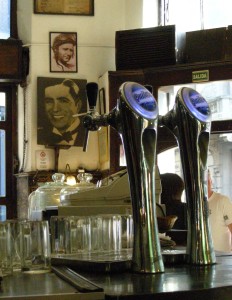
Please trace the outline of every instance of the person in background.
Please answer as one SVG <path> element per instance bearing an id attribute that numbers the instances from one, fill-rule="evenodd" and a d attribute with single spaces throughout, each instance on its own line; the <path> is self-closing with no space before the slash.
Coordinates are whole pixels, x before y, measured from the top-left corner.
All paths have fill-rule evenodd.
<path id="1" fill-rule="evenodd" d="M 81 122 L 79 117 L 72 116 L 79 113 L 82 105 L 82 101 L 79 97 L 79 87 L 73 80 L 69 79 L 65 79 L 60 83 L 46 87 L 44 93 L 44 106 L 46 115 L 50 123 L 48 127 L 44 127 L 42 132 L 39 131 L 39 135 L 44 145 L 60 145 L 79 146 L 83 146 L 84 136 L 84 130 L 80 128 Z"/>
<path id="2" fill-rule="evenodd" d="M 54 55 L 54 59 L 52 59 L 51 71 L 70 72 L 75 72 L 76 70 L 75 56 L 76 38 L 74 34 L 66 34 L 62 33 L 58 35 L 57 35 L 54 40 L 53 42 L 52 49 Z M 74 60 L 73 62 L 71 61 Z"/>
<path id="3" fill-rule="evenodd" d="M 178 218 L 175 223 L 173 227 L 173 229 L 179 229 L 186 230 L 187 228 L 187 215 L 186 204 L 181 201 L 182 194 L 184 190 L 184 182 L 180 176 L 174 173 L 163 173 L 165 174 L 160 174 L 161 183 L 162 187 L 161 198 L 161 204 L 165 204 L 166 210 L 166 216 L 172 215 L 176 215 Z"/>
<path id="4" fill-rule="evenodd" d="M 215 251 L 231 252 L 232 248 L 231 240 L 232 226 L 232 203 L 230 198 L 220 193 L 214 192 L 212 188 L 212 180 L 210 172 L 208 172 L 208 197 L 209 215 L 209 219 L 211 227 L 212 237 Z"/>

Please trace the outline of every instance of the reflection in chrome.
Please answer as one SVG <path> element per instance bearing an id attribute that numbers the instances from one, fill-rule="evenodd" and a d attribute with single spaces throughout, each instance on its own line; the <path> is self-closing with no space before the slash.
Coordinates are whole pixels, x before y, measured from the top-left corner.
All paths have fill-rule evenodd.
<path id="1" fill-rule="evenodd" d="M 89 114 L 84 117 L 84 126 L 89 130 L 95 130 L 99 126 L 105 126 L 110 125 L 117 130 L 121 137 L 125 152 L 126 157 L 132 203 L 134 227 L 134 239 L 132 261 L 132 270 L 141 273 L 159 273 L 164 271 L 164 267 L 161 252 L 156 214 L 155 183 L 156 157 L 157 125 L 158 127 L 158 109 L 156 101 L 150 92 L 144 87 L 139 84 L 131 82 L 126 82 L 120 87 L 117 105 L 108 115 L 100 116 Z M 143 98 L 142 104 L 137 100 Z M 137 96 L 141 92 L 141 97 Z"/>
<path id="2" fill-rule="evenodd" d="M 188 215 L 188 228 L 187 251 L 188 262 L 192 264 L 202 265 L 215 264 L 216 260 L 212 242 L 211 232 L 209 226 L 207 195 L 207 176 L 208 168 L 207 163 L 209 140 L 211 124 L 211 117 L 209 109 L 206 104 L 207 103 L 202 96 L 192 89 L 183 87 L 178 91 L 173 109 L 164 116 L 160 118 L 160 126 L 165 125 L 172 131 L 176 138 L 179 146 L 184 177 Z M 196 108 L 191 100 L 194 93 L 194 99 L 197 98 L 204 106 L 204 114 Z"/>

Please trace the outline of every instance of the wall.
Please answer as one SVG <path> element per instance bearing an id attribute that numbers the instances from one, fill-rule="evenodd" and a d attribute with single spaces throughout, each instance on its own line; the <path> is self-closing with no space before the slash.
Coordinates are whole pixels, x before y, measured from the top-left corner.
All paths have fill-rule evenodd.
<path id="1" fill-rule="evenodd" d="M 33 13 L 33 1 L 23 0 L 18 0 L 18 27 L 19 37 L 30 50 L 30 72 L 27 79 L 28 85 L 26 89 L 26 154 L 25 165 L 22 165 L 23 161 L 23 144 L 24 136 L 23 132 L 24 116 L 24 108 L 23 89 L 19 87 L 19 97 L 18 103 L 19 117 L 18 121 L 19 131 L 19 157 L 21 166 L 24 171 L 31 171 L 36 170 L 36 163 L 35 156 L 36 150 L 43 150 L 45 146 L 37 145 L 37 77 L 57 77 L 86 79 L 88 81 L 98 81 L 98 78 L 108 70 L 115 70 L 115 31 L 120 30 L 142 27 L 142 0 L 94 0 L 95 10 L 94 16 L 43 15 Z M 50 73 L 49 66 L 49 32 L 64 32 L 71 31 L 77 32 L 78 38 L 78 73 Z M 99 168 L 98 159 L 98 141 L 96 132 L 91 132 L 88 150 L 85 154 L 80 147 L 72 147 L 67 150 L 60 150 L 59 159 L 59 171 L 63 171 L 68 162 L 73 170 L 81 166 L 89 170 L 93 170 Z M 54 165 L 54 149 L 47 149 L 51 156 L 51 169 Z"/>

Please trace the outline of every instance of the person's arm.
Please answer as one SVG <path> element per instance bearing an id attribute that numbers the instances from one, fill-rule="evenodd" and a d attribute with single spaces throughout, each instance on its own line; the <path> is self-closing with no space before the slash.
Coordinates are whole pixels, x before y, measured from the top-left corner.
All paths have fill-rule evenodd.
<path id="1" fill-rule="evenodd" d="M 232 235 L 232 223 L 228 225 L 228 227 Z"/>

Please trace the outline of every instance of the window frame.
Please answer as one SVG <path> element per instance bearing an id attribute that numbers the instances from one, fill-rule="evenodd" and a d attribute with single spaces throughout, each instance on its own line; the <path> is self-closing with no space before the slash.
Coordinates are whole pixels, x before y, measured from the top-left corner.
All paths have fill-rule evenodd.
<path id="1" fill-rule="evenodd" d="M 16 165 L 18 155 L 17 150 L 17 142 L 18 144 L 17 134 L 17 85 L 13 84 L 4 83 L 0 83 L 0 92 L 6 93 L 6 106 L 5 115 L 6 117 L 4 121 L 0 121 L 0 129 L 5 130 L 6 138 L 6 143 L 5 147 L 6 151 L 5 157 L 6 161 L 6 193 L 5 197 L 0 197 L 0 205 L 7 205 L 7 218 L 12 219 L 17 218 L 17 203 L 16 198 L 17 200 L 16 185 L 16 178 L 14 174 L 18 171 L 16 170 L 17 164 Z"/>
<path id="2" fill-rule="evenodd" d="M 17 0 L 9 0 L 11 1 L 10 18 L 10 37 L 13 38 L 18 39 L 18 35 L 17 20 Z"/>

